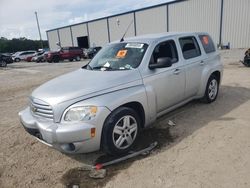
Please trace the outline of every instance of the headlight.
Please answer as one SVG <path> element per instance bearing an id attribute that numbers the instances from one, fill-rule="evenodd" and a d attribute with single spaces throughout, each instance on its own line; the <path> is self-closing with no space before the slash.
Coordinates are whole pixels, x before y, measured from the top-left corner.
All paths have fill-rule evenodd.
<path id="1" fill-rule="evenodd" d="M 95 106 L 82 106 L 80 107 L 74 107 L 69 109 L 66 113 L 64 117 L 64 120 L 67 121 L 71 122 L 74 121 L 84 121 L 93 119 L 96 115 L 97 111 L 97 107 Z"/>

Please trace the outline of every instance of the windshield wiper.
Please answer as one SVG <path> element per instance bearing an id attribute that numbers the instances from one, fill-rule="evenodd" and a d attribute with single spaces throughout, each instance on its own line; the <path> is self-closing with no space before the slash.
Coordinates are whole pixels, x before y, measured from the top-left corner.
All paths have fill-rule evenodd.
<path id="1" fill-rule="evenodd" d="M 93 69 L 88 63 L 87 66 L 90 70 L 94 70 Z"/>
<path id="2" fill-rule="evenodd" d="M 84 66 L 83 65 L 82 69 L 87 69 L 90 70 L 88 69 L 92 70 L 93 68 L 88 64 Z"/>

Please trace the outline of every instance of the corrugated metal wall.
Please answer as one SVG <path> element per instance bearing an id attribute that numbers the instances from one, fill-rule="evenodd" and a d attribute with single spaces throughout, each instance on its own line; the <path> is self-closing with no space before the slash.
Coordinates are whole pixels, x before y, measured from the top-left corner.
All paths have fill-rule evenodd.
<path id="1" fill-rule="evenodd" d="M 112 41 L 118 40 L 121 39 L 122 36 L 131 22 L 132 21 L 134 20 L 134 14 L 132 13 L 124 15 L 108 18 L 109 23 L 110 39 Z M 126 32 L 126 37 L 128 37 L 135 36 L 135 32 L 134 23 L 132 23 L 127 33 Z"/>
<path id="2" fill-rule="evenodd" d="M 230 42 L 231 48 L 249 48 L 250 46 L 250 0 L 224 0 L 223 19 L 222 37 L 222 41 L 224 44 Z"/>
<path id="3" fill-rule="evenodd" d="M 147 34 L 154 33 L 159 33 L 166 32 L 167 30 L 167 10 L 166 5 L 159 7 L 145 10 L 139 11 L 135 13 L 136 17 L 136 27 L 137 35 Z"/>
<path id="4" fill-rule="evenodd" d="M 71 35 L 70 27 L 66 27 L 68 28 L 59 29 L 59 35 L 60 39 L 61 47 L 65 47 L 72 46 L 72 42 Z"/>
<path id="5" fill-rule="evenodd" d="M 169 6 L 169 31 L 204 31 L 209 33 L 217 44 L 219 43 L 220 19 L 220 11 L 221 5 L 220 0 L 190 0 L 182 2 L 171 4 Z"/>
<path id="6" fill-rule="evenodd" d="M 55 44 L 59 42 L 58 34 L 57 30 L 55 30 L 47 32 L 48 39 L 49 43 L 49 46 L 50 50 L 57 50 L 59 47 Z"/>
<path id="7" fill-rule="evenodd" d="M 89 30 L 90 36 L 89 35 L 90 44 L 91 48 L 93 46 L 102 46 L 108 43 L 109 42 L 108 35 L 107 19 L 104 19 L 100 20 L 88 23 Z"/>
<path id="8" fill-rule="evenodd" d="M 169 31 L 204 31 L 209 33 L 213 38 L 215 43 L 219 45 L 220 41 L 221 7 L 222 0 L 188 0 L 183 1 L 140 10 L 116 16 L 113 16 L 90 22 L 72 26 L 73 44 L 77 47 L 77 36 L 87 36 L 89 33 L 89 38 L 90 46 L 102 46 L 111 41 L 119 39 L 124 32 L 131 21 L 131 20 L 135 20 L 135 26 L 133 23 L 126 36 L 141 35 L 151 33 L 157 33 Z M 224 3 L 222 19 L 222 31 L 221 35 L 223 44 L 230 42 L 232 48 L 245 48 L 250 46 L 250 19 L 248 15 L 250 8 L 250 0 L 223 0 Z M 57 30 L 48 31 L 48 38 L 51 49 L 57 49 L 56 43 L 61 40 L 62 47 L 72 45 L 70 26 L 68 27 L 59 29 L 60 39 L 58 39 Z M 119 20 L 119 27 L 117 24 L 117 20 Z M 87 33 L 87 24 L 89 29 Z"/>
<path id="9" fill-rule="evenodd" d="M 77 37 L 86 36 L 88 36 L 87 29 L 87 25 L 85 24 L 79 24 L 81 25 L 76 25 L 71 27 L 72 31 L 73 43 L 74 46 L 78 46 L 77 39 Z"/>

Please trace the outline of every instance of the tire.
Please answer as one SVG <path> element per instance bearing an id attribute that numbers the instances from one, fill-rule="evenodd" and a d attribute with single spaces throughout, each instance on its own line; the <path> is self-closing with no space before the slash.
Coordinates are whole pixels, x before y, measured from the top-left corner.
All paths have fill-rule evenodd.
<path id="1" fill-rule="evenodd" d="M 78 61 L 82 60 L 81 59 L 81 57 L 80 56 L 76 56 L 75 60 Z"/>
<path id="2" fill-rule="evenodd" d="M 22 60 L 19 58 L 15 58 L 15 62 L 20 62 Z"/>
<path id="3" fill-rule="evenodd" d="M 215 101 L 218 95 L 219 89 L 219 82 L 218 78 L 214 75 L 212 74 L 209 78 L 206 86 L 206 90 L 203 98 L 202 99 L 203 102 L 207 103 L 211 103 Z"/>
<path id="4" fill-rule="evenodd" d="M 58 56 L 54 56 L 56 57 L 53 57 L 53 61 L 54 63 L 58 63 L 60 59 Z"/>
<path id="5" fill-rule="evenodd" d="M 7 63 L 4 61 L 1 62 L 1 67 L 7 67 Z"/>
<path id="6" fill-rule="evenodd" d="M 250 67 L 250 58 L 246 57 L 244 57 L 243 65 L 247 66 L 245 67 Z"/>
<path id="7" fill-rule="evenodd" d="M 73 62 L 74 59 L 70 58 L 69 61 L 72 62 Z"/>
<path id="8" fill-rule="evenodd" d="M 101 147 L 104 152 L 111 155 L 119 155 L 125 153 L 126 153 L 133 147 L 136 142 L 140 129 L 141 125 L 141 121 L 140 118 L 137 113 L 133 109 L 125 107 L 119 107 L 111 113 L 105 121 L 102 132 L 102 136 Z"/>

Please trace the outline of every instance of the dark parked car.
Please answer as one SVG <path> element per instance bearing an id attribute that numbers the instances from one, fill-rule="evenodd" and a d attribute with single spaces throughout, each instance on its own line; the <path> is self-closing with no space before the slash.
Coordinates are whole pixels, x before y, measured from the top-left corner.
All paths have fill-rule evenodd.
<path id="1" fill-rule="evenodd" d="M 0 67 L 6 67 L 7 65 L 7 64 L 4 60 L 2 54 L 0 54 Z"/>
<path id="2" fill-rule="evenodd" d="M 59 62 L 60 60 L 64 60 L 66 59 L 70 61 L 77 60 L 75 61 L 80 61 L 83 56 L 83 52 L 81 48 L 77 47 L 64 47 L 57 51 L 52 51 L 48 52 L 45 56 L 47 62 Z"/>
<path id="3" fill-rule="evenodd" d="M 8 64 L 13 63 L 12 56 L 10 54 L 4 53 L 5 54 L 1 54 L 3 60 Z"/>
<path id="4" fill-rule="evenodd" d="M 245 52 L 245 56 L 243 61 L 242 62 L 246 67 L 250 67 L 250 48 Z"/>
<path id="5" fill-rule="evenodd" d="M 99 51 L 100 51 L 102 47 L 93 47 L 89 48 L 88 50 L 86 50 L 84 55 L 86 59 L 87 58 L 92 59 L 98 52 Z"/>

